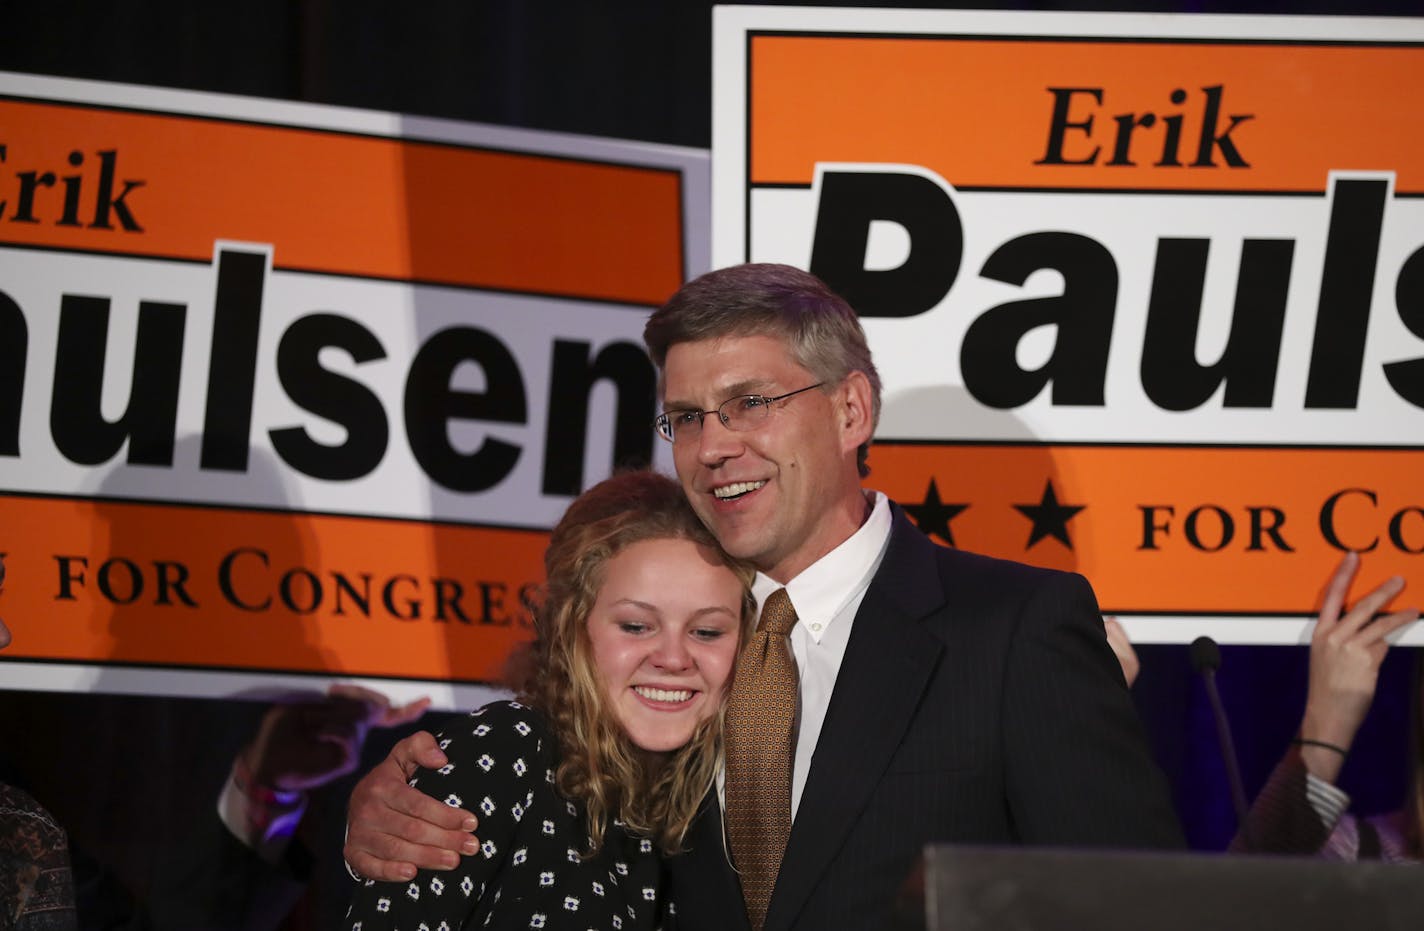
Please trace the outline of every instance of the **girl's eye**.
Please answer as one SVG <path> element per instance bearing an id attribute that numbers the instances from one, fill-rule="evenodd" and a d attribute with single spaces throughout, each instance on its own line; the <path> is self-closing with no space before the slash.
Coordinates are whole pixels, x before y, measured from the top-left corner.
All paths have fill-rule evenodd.
<path id="1" fill-rule="evenodd" d="M 726 631 L 718 628 L 701 628 L 694 631 L 694 636 L 700 640 L 709 641 L 714 641 L 726 635 Z"/>
<path id="2" fill-rule="evenodd" d="M 619 629 L 626 633 L 635 634 L 643 633 L 648 629 L 647 625 L 641 622 L 623 621 L 618 623 Z"/>

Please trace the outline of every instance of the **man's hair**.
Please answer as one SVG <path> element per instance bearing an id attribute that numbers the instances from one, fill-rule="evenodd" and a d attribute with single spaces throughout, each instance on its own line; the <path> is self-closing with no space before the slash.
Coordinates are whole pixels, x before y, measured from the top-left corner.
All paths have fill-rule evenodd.
<path id="1" fill-rule="evenodd" d="M 700 724 L 689 742 L 668 756 L 661 767 L 651 768 L 618 722 L 602 691 L 586 623 L 603 583 L 608 562 L 636 542 L 660 540 L 687 540 L 707 548 L 737 575 L 743 587 L 738 643 L 744 642 L 757 614 L 750 588 L 755 573 L 750 565 L 726 555 L 692 510 L 676 481 L 649 470 L 621 473 L 594 486 L 574 501 L 553 530 L 545 556 L 546 580 L 535 614 L 536 642 L 522 668 L 521 700 L 545 713 L 560 747 L 555 784 L 565 797 L 584 801 L 592 853 L 600 847 L 608 821 L 616 817 L 635 833 L 654 839 L 667 854 L 675 853 L 713 780 L 721 759 L 724 695 L 719 697 L 718 711 Z M 665 581 L 676 587 L 678 578 Z"/>
<path id="2" fill-rule="evenodd" d="M 852 371 L 864 372 L 872 389 L 872 426 L 878 423 L 881 406 L 881 383 L 856 312 L 817 277 L 794 267 L 777 264 L 744 264 L 709 272 L 687 283 L 651 316 L 644 329 L 644 342 L 662 377 L 669 349 L 676 344 L 717 338 L 763 335 L 783 339 L 795 362 L 829 387 L 839 385 Z M 868 441 L 857 450 L 857 464 L 861 477 L 868 475 Z"/>

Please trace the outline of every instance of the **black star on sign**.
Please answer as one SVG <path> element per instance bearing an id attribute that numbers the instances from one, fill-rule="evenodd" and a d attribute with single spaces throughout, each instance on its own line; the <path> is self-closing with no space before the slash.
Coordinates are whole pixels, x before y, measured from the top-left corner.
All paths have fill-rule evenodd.
<path id="1" fill-rule="evenodd" d="M 1032 528 L 1025 549 L 1029 549 L 1045 537 L 1051 536 L 1057 539 L 1072 551 L 1073 547 L 1068 531 L 1067 524 L 1078 512 L 1083 511 L 1085 506 L 1059 504 L 1051 479 L 1046 482 L 1041 501 L 1036 504 L 1015 504 L 1014 508 L 1032 521 Z"/>
<path id="2" fill-rule="evenodd" d="M 969 507 L 969 504 L 947 504 L 942 502 L 934 479 L 932 477 L 923 503 L 916 505 L 905 504 L 901 507 L 913 518 L 916 524 L 925 534 L 938 536 L 952 547 L 956 545 L 949 525 L 952 520 Z"/>

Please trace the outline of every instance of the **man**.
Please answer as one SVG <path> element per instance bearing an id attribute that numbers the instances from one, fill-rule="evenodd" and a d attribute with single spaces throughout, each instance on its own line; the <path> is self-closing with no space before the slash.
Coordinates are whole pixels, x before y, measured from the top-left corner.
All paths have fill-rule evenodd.
<path id="1" fill-rule="evenodd" d="M 759 661 L 743 653 L 729 713 L 726 788 L 710 797 L 680 856 L 671 861 L 680 924 L 686 927 L 733 928 L 757 928 L 876 928 L 886 925 L 895 895 L 927 842 L 1173 847 L 1182 841 L 1161 776 L 1150 759 L 1090 589 L 1083 578 L 933 546 L 886 497 L 860 488 L 880 404 L 879 379 L 854 312 L 815 277 L 784 265 L 744 265 L 716 271 L 690 282 L 650 319 L 644 335 L 661 376 L 660 432 L 672 440 L 677 473 L 692 506 L 728 551 L 757 565 L 759 604 L 783 587 L 795 614 L 789 637 L 797 688 L 789 785 L 775 788 L 791 807 L 789 834 L 771 855 L 765 891 L 758 893 L 763 853 L 738 849 L 742 780 L 764 781 L 738 770 L 744 677 L 760 675 Z M 471 819 L 397 786 L 412 763 L 442 765 L 431 744 L 407 745 L 367 778 L 353 796 L 347 858 L 355 870 L 387 880 L 410 876 L 405 860 L 434 868 L 454 861 L 448 852 L 470 842 Z M 417 826 L 404 812 L 432 822 Z"/>

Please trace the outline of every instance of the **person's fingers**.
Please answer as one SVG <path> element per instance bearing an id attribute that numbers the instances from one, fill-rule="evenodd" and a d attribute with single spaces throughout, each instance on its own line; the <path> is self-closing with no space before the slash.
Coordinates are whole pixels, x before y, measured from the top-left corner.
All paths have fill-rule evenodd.
<path id="1" fill-rule="evenodd" d="M 1338 639 L 1351 637 L 1363 630 L 1368 640 L 1374 639 L 1370 628 L 1376 626 L 1370 622 L 1380 610 L 1403 590 L 1404 580 L 1397 576 L 1388 579 L 1360 599 L 1340 621 L 1334 635 Z"/>
<path id="2" fill-rule="evenodd" d="M 374 726 L 387 726 L 384 721 L 391 708 L 389 698 L 381 692 L 353 684 L 341 683 L 330 686 L 327 693 L 329 704 L 342 706 L 352 719 L 358 721 L 363 728 Z"/>
<path id="3" fill-rule="evenodd" d="M 411 877 L 414 868 L 437 870 L 451 869 L 459 864 L 461 856 L 474 855 L 479 849 L 479 839 L 471 832 L 440 828 L 423 819 L 403 815 L 393 809 L 376 809 L 374 814 L 358 817 L 353 808 L 343 852 L 347 861 L 359 874 L 376 879 L 401 879 Z M 473 818 L 406 787 L 426 802 L 474 822 Z"/>
<path id="4" fill-rule="evenodd" d="M 370 721 L 371 726 L 386 728 L 401 726 L 419 719 L 431 705 L 432 699 L 427 695 L 403 705 L 397 706 L 388 706 L 382 709 L 381 713 Z"/>
<path id="5" fill-rule="evenodd" d="M 343 857 L 351 869 L 361 876 L 373 880 L 385 882 L 408 882 L 416 876 L 417 867 L 412 863 L 399 860 L 386 860 L 353 845 L 349 838 L 343 847 Z M 440 869 L 445 867 L 430 867 L 434 869 Z"/>
<path id="6" fill-rule="evenodd" d="M 352 825 L 379 829 L 401 825 L 403 818 L 397 816 L 393 822 L 387 820 L 389 814 L 417 819 L 445 831 L 473 831 L 477 822 L 472 814 L 434 799 L 408 784 L 409 776 L 397 754 L 398 747 L 362 779 L 353 790 L 348 809 Z M 413 841 L 422 842 L 419 835 L 406 836 L 403 831 L 393 831 Z"/>
<path id="7" fill-rule="evenodd" d="M 407 781 L 413 776 L 418 768 L 438 769 L 449 762 L 433 735 L 425 731 L 419 731 L 401 740 L 393 748 L 387 760 L 394 763 Z"/>
<path id="8" fill-rule="evenodd" d="M 390 807 L 378 813 L 380 817 L 372 824 L 376 828 L 395 835 L 411 843 L 435 847 L 454 852 L 465 850 L 478 824 L 477 818 L 469 812 L 446 804 L 408 786 L 402 786 L 402 791 L 389 797 Z"/>
<path id="9" fill-rule="evenodd" d="M 1409 608 L 1379 616 L 1369 623 L 1361 634 L 1362 639 L 1368 634 L 1368 644 L 1380 647 L 1382 654 L 1390 645 L 1392 635 L 1420 618 L 1419 608 Z"/>
<path id="10" fill-rule="evenodd" d="M 1379 669 L 1395 634 L 1419 618 L 1418 609 L 1410 608 L 1375 617 L 1374 613 L 1399 590 L 1396 585 L 1385 583 L 1366 596 L 1351 612 L 1351 616 L 1328 636 L 1312 641 L 1310 680 L 1301 736 L 1327 741 L 1343 748 L 1350 745 L 1374 698 Z M 1365 623 L 1362 630 L 1352 630 L 1356 623 Z"/>
<path id="11" fill-rule="evenodd" d="M 363 723 L 370 727 L 396 727 L 418 720 L 431 705 L 432 699 L 426 695 L 402 705 L 392 705 L 386 695 L 371 689 L 351 684 L 334 684 L 328 690 L 328 704 L 343 709 L 343 715 L 353 719 L 364 718 Z"/>
<path id="12" fill-rule="evenodd" d="M 1339 618 L 1343 608 L 1349 587 L 1359 567 L 1359 554 L 1353 551 L 1347 551 L 1341 559 L 1326 586 L 1317 622 L 1316 633 L 1322 635 L 1329 632 Z"/>
<path id="13" fill-rule="evenodd" d="M 440 847 L 410 843 L 394 835 L 385 834 L 362 836 L 349 834 L 342 851 L 346 861 L 359 875 L 382 881 L 406 881 L 413 878 L 417 869 L 448 870 L 459 865 L 459 855 Z"/>
<path id="14" fill-rule="evenodd" d="M 448 869 L 458 864 L 459 854 L 470 855 L 478 850 L 478 841 L 471 833 L 478 823 L 473 815 L 442 803 L 407 785 L 396 775 L 399 771 L 396 763 L 389 758 L 357 785 L 350 802 L 347 840 L 344 850 L 348 863 L 361 874 L 377 879 L 408 878 L 410 866 L 431 869 Z"/>

